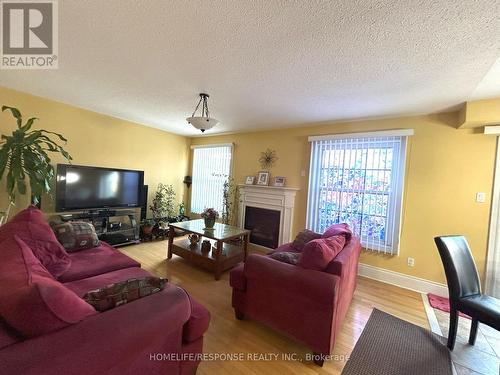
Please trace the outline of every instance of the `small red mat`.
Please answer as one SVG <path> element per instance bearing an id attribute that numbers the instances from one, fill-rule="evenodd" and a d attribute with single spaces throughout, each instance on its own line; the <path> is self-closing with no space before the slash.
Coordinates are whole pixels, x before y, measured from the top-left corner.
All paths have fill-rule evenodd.
<path id="1" fill-rule="evenodd" d="M 429 303 L 433 308 L 446 312 L 450 312 L 449 299 L 444 297 L 439 296 L 431 293 L 428 293 L 428 297 Z M 469 316 L 459 312 L 459 315 L 464 318 L 471 319 Z"/>

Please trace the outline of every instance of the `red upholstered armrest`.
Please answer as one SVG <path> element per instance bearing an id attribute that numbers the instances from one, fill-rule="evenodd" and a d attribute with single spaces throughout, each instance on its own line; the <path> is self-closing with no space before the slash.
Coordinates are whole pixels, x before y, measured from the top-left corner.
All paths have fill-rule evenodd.
<path id="1" fill-rule="evenodd" d="M 183 330 L 183 342 L 193 342 L 197 340 L 202 337 L 207 330 L 209 326 L 210 318 L 210 314 L 208 310 L 202 305 L 190 297 L 189 297 L 191 305 L 191 315 L 189 319 L 185 324 Z"/>
<path id="2" fill-rule="evenodd" d="M 246 278 L 244 272 L 244 266 L 245 265 L 241 264 L 231 270 L 230 273 L 230 286 L 235 289 L 242 291 L 246 291 Z"/>
<path id="3" fill-rule="evenodd" d="M 255 254 L 251 254 L 247 258 L 245 265 L 245 275 L 247 279 L 247 284 L 250 286 L 255 279 L 260 285 L 264 284 L 266 288 L 285 290 L 291 291 L 295 293 L 300 293 L 316 302 L 331 304 L 334 299 L 337 292 L 339 281 L 339 277 L 325 272 L 311 270 L 281 262 L 265 256 Z"/>
<path id="4" fill-rule="evenodd" d="M 90 317 L 78 323 L 48 334 L 14 344 L 0 350 L 1 374 L 80 374 L 84 372 L 90 374 L 109 373 L 116 374 L 125 372 L 128 361 L 144 358 L 145 365 L 150 361 L 147 352 L 162 352 L 167 336 L 179 332 L 178 342 L 181 343 L 181 329 L 191 316 L 191 304 L 185 290 L 169 284 L 163 291 L 98 314 Z"/>

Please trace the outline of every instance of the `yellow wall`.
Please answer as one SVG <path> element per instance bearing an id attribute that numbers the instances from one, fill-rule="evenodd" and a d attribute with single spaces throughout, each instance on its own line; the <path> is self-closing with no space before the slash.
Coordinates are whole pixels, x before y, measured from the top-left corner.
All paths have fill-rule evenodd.
<path id="1" fill-rule="evenodd" d="M 464 104 L 459 112 L 458 123 L 458 128 L 468 128 L 481 127 L 487 125 L 498 125 L 500 122 L 500 101 L 499 97 L 494 99 L 489 99 L 465 102 Z"/>
<path id="2" fill-rule="evenodd" d="M 258 161 L 261 152 L 268 148 L 276 150 L 279 159 L 270 173 L 274 176 L 286 176 L 287 185 L 300 188 L 297 198 L 293 230 L 295 234 L 305 226 L 310 146 L 306 137 L 313 135 L 405 128 L 412 128 L 416 131 L 409 143 L 406 176 L 401 248 L 400 255 L 391 257 L 364 252 L 361 262 L 439 282 L 445 282 L 442 268 L 432 237 L 441 234 L 460 233 L 468 236 L 481 276 L 484 273 L 496 138 L 480 134 L 473 129 L 455 129 L 458 113 L 436 116 L 425 116 L 317 125 L 286 129 L 190 139 L 53 101 L 0 87 L 0 104 L 18 107 L 25 117 L 34 116 L 41 118 L 36 127 L 63 133 L 69 140 L 67 148 L 74 158 L 74 164 L 104 166 L 145 170 L 145 184 L 150 185 L 150 199 L 158 182 L 173 183 L 180 202 L 184 192 L 183 178 L 189 168 L 189 144 L 225 143 L 235 142 L 234 173 L 236 182 L 242 183 L 246 175 L 255 175 L 260 169 Z M 2 133 L 10 133 L 14 128 L 14 119 L 4 112 L 0 117 Z M 475 203 L 475 192 L 487 192 L 487 203 Z M 0 191 L 0 210 L 6 207 L 7 198 L 3 187 Z M 46 212 L 54 211 L 52 202 L 45 198 L 43 207 Z M 25 197 L 17 202 L 17 209 L 23 208 L 29 201 Z M 409 256 L 415 258 L 415 265 L 412 269 L 406 265 Z M 62 162 L 62 158 L 55 158 L 53 162 Z"/>
<path id="3" fill-rule="evenodd" d="M 360 262 L 438 282 L 445 282 L 441 263 L 433 241 L 433 236 L 445 234 L 464 234 L 469 239 L 480 274 L 484 273 L 496 142 L 496 138 L 474 133 L 472 129 L 457 130 L 455 126 L 457 113 L 451 114 L 329 124 L 260 132 L 208 137 L 199 137 L 192 139 L 192 144 L 225 143 L 234 141 L 234 174 L 237 183 L 243 183 L 245 175 L 255 175 L 260 169 L 258 159 L 261 152 L 268 148 L 275 150 L 279 159 L 271 171 L 271 176 L 286 176 L 288 186 L 301 188 L 297 196 L 293 230 L 294 235 L 305 227 L 310 146 L 307 140 L 308 135 L 330 134 L 405 128 L 415 128 L 415 134 L 410 140 L 408 149 L 401 247 L 400 256 L 386 256 L 365 252 Z M 475 192 L 486 192 L 487 203 L 475 203 Z M 412 257 L 416 260 L 413 268 L 407 266 L 407 257 Z M 300 176 L 303 169 L 306 176 Z"/>
<path id="4" fill-rule="evenodd" d="M 145 184 L 149 184 L 149 202 L 157 185 L 161 182 L 173 185 L 179 202 L 183 199 L 184 185 L 182 181 L 188 170 L 189 152 L 189 139 L 159 130 L 82 109 L 50 100 L 0 87 L 0 105 L 6 105 L 18 108 L 26 119 L 30 117 L 40 118 L 33 127 L 61 133 L 68 139 L 67 149 L 74 159 L 72 164 L 145 170 Z M 15 120 L 8 111 L 0 114 L 1 134 L 10 134 L 15 128 Z M 47 214 L 54 211 L 54 202 L 47 198 L 42 200 L 42 207 Z M 0 191 L 0 210 L 5 210 L 8 200 L 3 185 Z M 28 196 L 21 196 L 16 203 L 16 210 L 24 208 L 29 202 Z M 63 158 L 54 157 L 54 163 L 65 162 Z"/>

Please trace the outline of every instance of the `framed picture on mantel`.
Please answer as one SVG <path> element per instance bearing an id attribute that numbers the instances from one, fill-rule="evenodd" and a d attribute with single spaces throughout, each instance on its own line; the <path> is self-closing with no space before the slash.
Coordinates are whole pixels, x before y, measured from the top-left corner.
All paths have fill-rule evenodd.
<path id="1" fill-rule="evenodd" d="M 245 182 L 246 185 L 252 185 L 254 184 L 255 176 L 247 176 Z"/>
<path id="2" fill-rule="evenodd" d="M 269 183 L 269 172 L 265 171 L 262 171 L 258 173 L 257 181 L 257 185 L 267 186 Z"/>
<path id="3" fill-rule="evenodd" d="M 274 179 L 274 186 L 280 187 L 284 187 L 285 185 L 286 178 L 284 177 L 276 176 Z"/>

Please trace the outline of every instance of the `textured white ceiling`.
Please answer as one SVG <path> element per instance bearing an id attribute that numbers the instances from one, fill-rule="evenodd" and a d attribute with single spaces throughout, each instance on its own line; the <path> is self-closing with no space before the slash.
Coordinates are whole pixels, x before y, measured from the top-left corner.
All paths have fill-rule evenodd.
<path id="1" fill-rule="evenodd" d="M 499 74 L 487 74 L 500 55 L 500 0 L 418 0 L 380 1 L 358 0 L 331 1 L 239 0 L 228 1 L 130 0 L 59 0 L 59 69 L 55 71 L 0 71 L 0 85 L 28 92 L 103 113 L 187 135 L 200 134 L 184 121 L 193 111 L 199 91 L 209 92 L 211 113 L 222 122 L 211 133 L 291 126 L 315 122 L 425 113 L 445 110 L 471 98 L 500 96 Z"/>

